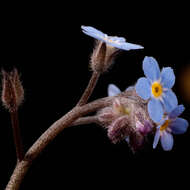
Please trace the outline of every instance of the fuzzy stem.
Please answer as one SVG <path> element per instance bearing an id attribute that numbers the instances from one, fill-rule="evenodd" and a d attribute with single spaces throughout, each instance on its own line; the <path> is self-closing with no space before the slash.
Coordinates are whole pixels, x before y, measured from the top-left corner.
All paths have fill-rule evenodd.
<path id="1" fill-rule="evenodd" d="M 14 140 L 16 151 L 17 158 L 19 162 L 23 159 L 24 155 L 23 151 L 23 147 L 20 133 L 19 123 L 18 116 L 18 112 L 16 108 L 15 110 L 10 112 L 11 117 L 11 121 L 13 130 L 13 134 Z"/>
<path id="2" fill-rule="evenodd" d="M 95 111 L 111 104 L 112 102 L 113 97 L 106 97 L 108 98 L 103 98 L 95 101 L 93 102 L 80 107 L 81 106 L 77 106 L 61 118 L 58 120 L 45 131 L 37 140 L 31 147 L 27 152 L 24 158 L 21 162 L 18 162 L 14 171 L 6 188 L 6 190 L 18 190 L 23 179 L 25 175 L 32 163 L 32 162 L 42 151 L 61 131 L 65 128 L 69 127 L 72 123 L 80 117 L 84 115 Z"/>
<path id="3" fill-rule="evenodd" d="M 95 123 L 96 124 L 100 124 L 99 120 L 97 116 L 88 116 L 86 117 L 82 117 L 74 121 L 70 126 L 72 126 L 85 125 Z"/>
<path id="4" fill-rule="evenodd" d="M 81 106 L 85 104 L 86 104 L 94 89 L 100 76 L 100 73 L 95 71 L 94 71 L 88 84 L 88 85 L 83 94 L 77 105 L 77 106 Z"/>

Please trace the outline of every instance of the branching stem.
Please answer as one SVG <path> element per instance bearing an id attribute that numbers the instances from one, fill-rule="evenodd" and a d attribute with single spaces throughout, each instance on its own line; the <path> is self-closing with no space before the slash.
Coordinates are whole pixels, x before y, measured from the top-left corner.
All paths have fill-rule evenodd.
<path id="1" fill-rule="evenodd" d="M 6 188 L 6 190 L 18 190 L 22 181 L 32 162 L 42 151 L 63 129 L 69 127 L 76 120 L 82 116 L 89 113 L 94 112 L 102 108 L 111 104 L 112 102 L 113 97 L 106 97 L 108 98 L 103 98 L 90 103 L 83 106 L 78 106 L 74 107 L 71 111 L 58 120 L 45 131 L 31 147 L 27 152 L 24 157 L 22 161 L 17 163 L 16 167 L 14 171 Z"/>

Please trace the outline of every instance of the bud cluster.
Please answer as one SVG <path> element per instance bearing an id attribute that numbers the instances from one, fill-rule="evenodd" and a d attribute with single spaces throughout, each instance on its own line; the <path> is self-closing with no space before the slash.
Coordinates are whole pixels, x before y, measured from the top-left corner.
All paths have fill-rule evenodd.
<path id="1" fill-rule="evenodd" d="M 119 141 L 125 140 L 128 142 L 133 151 L 137 151 L 143 145 L 147 135 L 148 134 L 153 131 L 153 125 L 152 121 L 149 116 L 146 107 L 146 103 L 138 97 L 136 100 L 135 96 L 133 96 L 129 97 L 125 96 L 125 93 L 123 93 L 113 98 L 113 102 L 111 106 L 104 108 L 100 111 L 98 113 L 97 112 L 100 123 L 107 129 L 109 139 L 114 143 L 121 142 Z"/>

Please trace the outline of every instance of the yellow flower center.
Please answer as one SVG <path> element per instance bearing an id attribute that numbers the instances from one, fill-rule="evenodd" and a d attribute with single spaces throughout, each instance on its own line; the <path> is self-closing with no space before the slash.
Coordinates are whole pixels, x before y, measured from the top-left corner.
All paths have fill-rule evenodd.
<path id="1" fill-rule="evenodd" d="M 169 125 L 170 124 L 170 120 L 166 120 L 162 126 L 160 127 L 160 131 L 164 131 Z"/>
<path id="2" fill-rule="evenodd" d="M 152 85 L 152 94 L 155 95 L 153 96 L 157 98 L 161 96 L 163 91 L 162 86 L 159 82 L 154 82 Z"/>

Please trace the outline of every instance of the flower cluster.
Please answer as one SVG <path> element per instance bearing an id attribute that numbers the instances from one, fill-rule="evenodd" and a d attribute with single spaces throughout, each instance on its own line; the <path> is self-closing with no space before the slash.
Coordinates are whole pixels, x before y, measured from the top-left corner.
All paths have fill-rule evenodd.
<path id="1" fill-rule="evenodd" d="M 171 89 L 174 85 L 175 81 L 175 76 L 172 68 L 169 67 L 163 68 L 161 73 L 157 61 L 152 57 L 145 57 L 143 63 L 143 70 L 146 77 L 147 78 L 143 77 L 138 80 L 136 86 L 135 85 L 136 92 L 141 98 L 148 101 L 147 107 L 150 118 L 156 123 L 157 127 L 153 144 L 153 148 L 156 148 L 160 138 L 161 140 L 161 144 L 164 150 L 168 151 L 172 149 L 173 145 L 173 138 L 172 134 L 182 134 L 186 131 L 189 124 L 186 120 L 178 117 L 185 109 L 183 105 L 178 105 L 178 101 L 176 95 Z"/>
<path id="2" fill-rule="evenodd" d="M 114 96 L 112 106 L 104 108 L 98 113 L 100 122 L 108 129 L 108 137 L 115 143 L 124 139 L 130 144 L 133 150 L 136 150 L 141 147 L 148 134 L 155 134 L 153 145 L 155 149 L 160 139 L 163 150 L 170 151 L 173 146 L 173 138 L 172 134 L 180 134 L 185 133 L 189 125 L 186 120 L 178 117 L 185 109 L 183 105 L 178 105 L 178 101 L 176 96 L 172 89 L 175 83 L 175 77 L 173 69 L 170 67 L 164 67 L 161 71 L 155 58 L 151 57 L 145 57 L 143 61 L 143 69 L 145 77 L 139 78 L 135 86 L 127 88 L 123 93 L 115 85 L 111 84 L 108 87 L 108 96 Z M 109 65 L 107 57 L 112 57 L 113 49 L 130 50 L 143 49 L 143 46 L 129 43 L 123 37 L 109 36 L 94 28 L 89 26 L 82 26 L 82 31 L 86 34 L 98 40 L 99 43 L 93 57 L 93 62 L 99 64 L 94 64 L 94 70 L 106 70 L 104 65 L 102 64 Z M 111 49 L 111 53 L 105 53 L 106 51 Z"/>
<path id="3" fill-rule="evenodd" d="M 125 90 L 125 92 L 121 93 L 120 89 L 111 83 L 108 87 L 108 95 L 114 98 L 111 106 L 105 108 L 98 113 L 100 122 L 108 129 L 108 136 L 113 143 L 116 143 L 122 140 L 126 140 L 129 145 L 134 152 L 140 149 L 146 140 L 146 136 L 151 132 L 153 128 L 153 124 L 150 120 L 147 112 L 144 107 L 143 100 L 138 97 L 135 91 L 135 87 L 130 87 Z M 129 96 L 130 93 L 131 98 L 125 98 Z"/>

